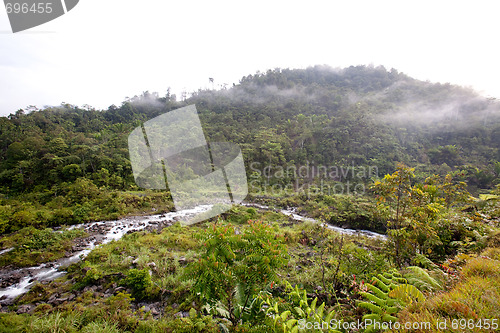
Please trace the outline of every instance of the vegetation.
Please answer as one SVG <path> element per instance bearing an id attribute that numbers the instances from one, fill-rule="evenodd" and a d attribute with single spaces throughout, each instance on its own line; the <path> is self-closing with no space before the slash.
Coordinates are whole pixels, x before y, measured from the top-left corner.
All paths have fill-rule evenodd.
<path id="1" fill-rule="evenodd" d="M 76 238 L 86 236 L 86 233 L 80 229 L 64 230 L 56 232 L 49 228 L 38 230 L 32 227 L 27 227 L 16 233 L 2 238 L 1 241 L 2 247 L 6 247 L 11 250 L 0 256 L 0 266 L 4 266 L 8 264 L 20 267 L 26 267 L 33 266 L 39 263 L 54 261 L 63 257 L 67 250 L 68 252 L 73 244 L 72 240 Z"/>
<path id="2" fill-rule="evenodd" d="M 180 222 L 153 230 L 126 233 L 121 239 L 97 246 L 84 259 L 65 268 L 67 273 L 53 281 L 37 281 L 28 292 L 0 307 L 0 332 L 305 332 L 406 331 L 390 325 L 428 321 L 431 325 L 420 331 L 442 331 L 438 323 L 447 322 L 449 331 L 494 331 L 493 319 L 500 318 L 500 229 L 500 129 L 499 104 L 461 87 L 417 81 L 395 70 L 361 66 L 337 70 L 318 66 L 302 70 L 279 69 L 247 76 L 231 89 L 197 91 L 179 101 L 169 93 L 163 97 L 147 92 L 101 111 L 67 104 L 26 113 L 22 110 L 0 119 L 0 274 L 6 275 L 17 267 L 33 266 L 63 258 L 87 235 L 79 228 L 69 229 L 66 225 L 171 211 L 174 207 L 168 191 L 142 190 L 135 185 L 127 149 L 127 135 L 142 122 L 179 107 L 196 103 L 208 140 L 235 142 L 243 149 L 250 191 L 247 201 L 256 203 L 255 207 L 237 206 L 210 220 L 183 228 Z M 378 238 L 334 231 L 331 225 L 384 233 Z M 291 209 L 313 219 L 296 220 L 279 210 Z M 452 327 L 474 320 L 474 328 Z M 352 323 L 371 321 L 359 330 Z"/>

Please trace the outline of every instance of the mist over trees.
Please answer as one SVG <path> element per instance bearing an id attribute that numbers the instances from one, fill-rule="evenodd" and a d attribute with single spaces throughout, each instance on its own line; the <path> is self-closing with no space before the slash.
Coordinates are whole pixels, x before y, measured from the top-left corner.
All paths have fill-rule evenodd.
<path id="1" fill-rule="evenodd" d="M 470 323 L 469 318 L 487 330 L 497 325 L 500 278 L 500 103 L 464 87 L 418 81 L 394 69 L 366 66 L 335 69 L 323 65 L 302 69 L 276 69 L 243 77 L 238 84 L 176 95 L 145 92 L 102 110 L 65 103 L 40 110 L 31 106 L 0 119 L 0 289 L 33 282 L 31 290 L 14 299 L 0 297 L 0 331 L 46 332 L 47 327 L 72 332 L 194 332 L 298 332 L 335 319 L 347 324 L 369 319 L 383 323 L 426 322 Z M 175 209 L 170 191 L 141 189 L 134 182 L 128 148 L 128 135 L 146 121 L 170 111 L 195 103 L 208 142 L 235 142 L 243 152 L 249 186 L 248 205 L 235 205 L 217 216 L 186 227 L 168 214 Z M 65 270 L 63 276 L 50 282 L 22 274 L 41 264 Z M 53 263 L 77 257 L 86 248 L 91 253 L 66 268 Z M 336 327 L 314 328 L 314 332 L 339 332 Z M 102 242 L 104 235 L 114 235 L 108 244 Z M 190 166 L 182 165 L 183 172 L 194 174 Z M 290 189 L 292 193 L 268 191 L 274 189 Z M 365 333 L 378 330 L 367 324 Z M 329 193 L 339 185 L 341 192 Z"/>
<path id="2" fill-rule="evenodd" d="M 434 84 L 413 79 L 393 69 L 389 71 L 382 67 L 361 66 L 338 69 L 322 66 L 317 66 L 304 69 L 276 69 L 243 77 L 238 85 L 220 90 L 198 90 L 183 100 L 179 100 L 169 92 L 164 96 L 147 92 L 124 101 L 121 106 L 112 105 L 106 110 L 96 110 L 89 106 L 80 107 L 69 104 L 28 112 L 21 110 L 7 117 L 0 118 L 0 176 L 2 193 L 21 193 L 36 190 L 55 191 L 54 187 L 73 182 L 80 177 L 88 178 L 98 186 L 107 186 L 117 189 L 127 189 L 134 185 L 127 149 L 127 134 L 142 122 L 168 111 L 189 104 L 196 104 L 207 138 L 211 141 L 230 141 L 239 144 L 242 148 L 247 165 L 252 162 L 281 167 L 298 166 L 308 163 L 330 166 L 376 166 L 381 175 L 395 171 L 395 162 L 402 162 L 415 167 L 417 171 L 444 173 L 455 171 L 470 184 L 472 192 L 490 188 L 499 181 L 500 104 L 496 100 L 483 97 L 469 89 L 447 84 Z"/>

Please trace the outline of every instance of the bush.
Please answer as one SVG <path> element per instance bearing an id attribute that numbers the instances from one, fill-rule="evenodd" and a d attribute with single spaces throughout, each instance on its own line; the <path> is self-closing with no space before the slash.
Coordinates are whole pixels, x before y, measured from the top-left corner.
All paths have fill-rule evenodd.
<path id="1" fill-rule="evenodd" d="M 87 271 L 83 280 L 85 284 L 93 284 L 97 282 L 102 276 L 102 273 L 95 268 L 93 267 Z"/>
<path id="2" fill-rule="evenodd" d="M 141 270 L 135 269 L 130 269 L 127 274 L 127 276 L 125 280 L 125 284 L 133 290 L 136 295 L 141 297 L 145 295 L 146 290 L 152 286 L 151 276 L 148 269 L 145 268 Z"/>

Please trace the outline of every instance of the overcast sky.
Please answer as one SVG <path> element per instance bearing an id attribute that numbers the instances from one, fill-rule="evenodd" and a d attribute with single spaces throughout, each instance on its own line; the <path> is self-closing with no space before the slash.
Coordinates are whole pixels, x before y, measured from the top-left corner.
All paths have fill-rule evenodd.
<path id="1" fill-rule="evenodd" d="M 274 68 L 304 68 L 318 63 L 338 67 L 363 64 L 384 65 L 387 69 L 394 68 L 413 77 L 434 82 L 448 82 L 472 87 L 486 96 L 500 97 L 500 49 L 498 41 L 500 26 L 498 1 L 383 1 L 244 1 L 80 0 L 79 4 L 64 16 L 24 32 L 12 34 L 5 9 L 0 8 L 0 115 L 6 115 L 29 105 L 58 105 L 63 102 L 79 105 L 88 104 L 98 108 L 106 108 L 112 104 L 119 105 L 128 96 L 138 95 L 147 90 L 164 95 L 169 86 L 176 92 L 209 87 L 208 77 L 214 78 L 216 84 L 237 83 L 242 76 Z"/>

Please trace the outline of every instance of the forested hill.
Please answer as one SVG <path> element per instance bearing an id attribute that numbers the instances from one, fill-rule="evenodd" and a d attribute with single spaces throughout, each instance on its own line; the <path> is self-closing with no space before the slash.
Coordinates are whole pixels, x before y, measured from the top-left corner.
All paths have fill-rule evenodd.
<path id="1" fill-rule="evenodd" d="M 436 84 L 415 80 L 395 70 L 362 66 L 337 69 L 321 66 L 306 69 L 278 69 L 243 77 L 240 82 L 231 87 L 225 86 L 218 90 L 200 90 L 182 98 L 168 94 L 164 96 L 147 92 L 123 102 L 121 106 L 111 106 L 106 110 L 96 110 L 88 106 L 82 107 L 66 104 L 41 110 L 20 110 L 0 120 L 0 192 L 9 196 L 32 192 L 53 194 L 80 178 L 87 178 L 97 186 L 125 190 L 135 189 L 127 149 L 127 135 L 140 123 L 170 110 L 194 103 L 200 114 L 207 138 L 211 141 L 233 141 L 242 147 L 247 166 L 256 161 L 257 168 L 269 165 L 284 167 L 309 163 L 331 166 L 377 166 L 380 175 L 394 171 L 396 162 L 403 162 L 414 167 L 422 174 L 454 172 L 468 182 L 473 191 L 490 188 L 500 181 L 500 102 L 479 95 L 472 90 L 448 84 Z"/>

